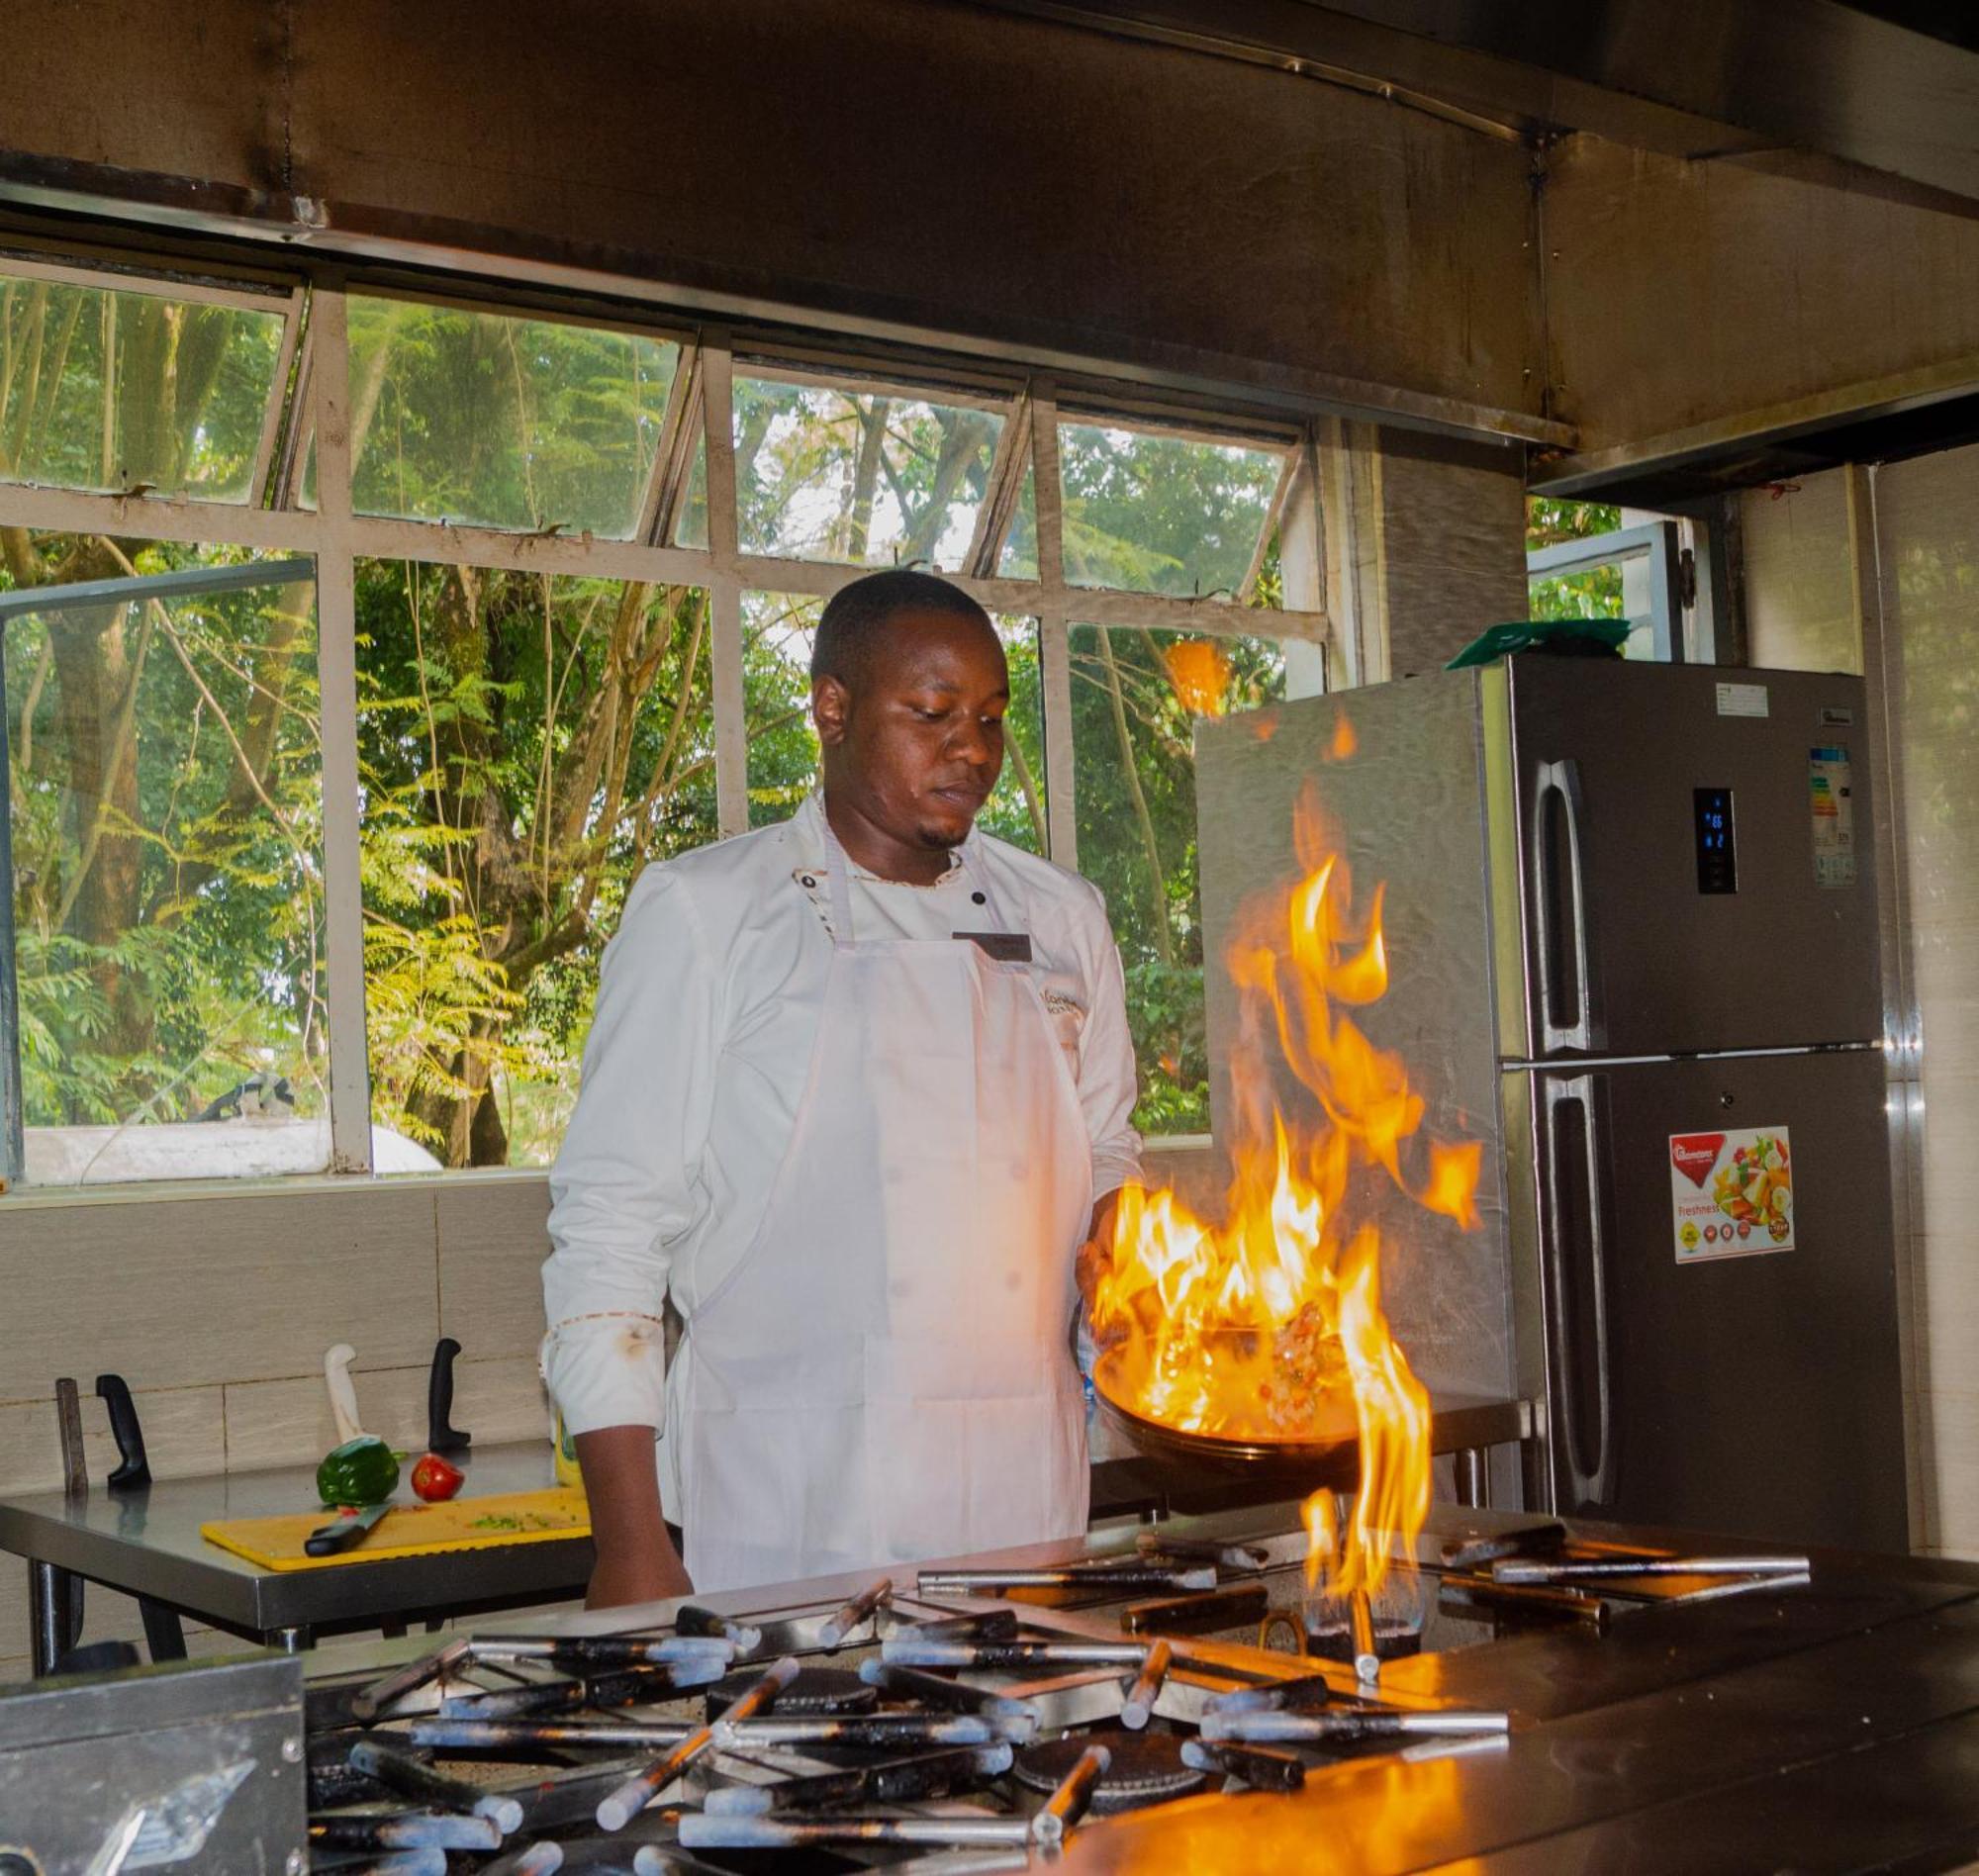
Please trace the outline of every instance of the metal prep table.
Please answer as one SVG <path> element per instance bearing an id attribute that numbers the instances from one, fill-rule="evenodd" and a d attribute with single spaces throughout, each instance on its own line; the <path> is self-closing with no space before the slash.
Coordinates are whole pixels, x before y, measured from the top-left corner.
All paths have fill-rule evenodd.
<path id="1" fill-rule="evenodd" d="M 320 1637 L 577 1598 L 583 1594 L 595 1556 L 588 1537 L 282 1572 L 261 1568 L 201 1539 L 203 1522 L 309 1510 L 317 1503 L 313 1467 L 286 1467 L 162 1481 L 122 1496 L 98 1488 L 74 1500 L 57 1491 L 0 1501 L 0 1548 L 29 1560 L 35 1672 L 46 1673 L 56 1655 L 56 1573 L 63 1571 L 244 1638 L 291 1649 L 309 1646 Z M 1122 1458 L 1093 1467 L 1092 1520 L 1229 1509 L 1276 1496 L 1286 1483 L 1267 1468 L 1188 1468 L 1169 1459 Z M 1459 1496 L 1464 1503 L 1484 1503 L 1485 1454 L 1492 1446 L 1523 1443 L 1533 1430 L 1529 1403 L 1452 1395 L 1434 1398 L 1434 1451 L 1456 1455 Z M 534 1442 L 473 1449 L 463 1456 L 467 1496 L 526 1490 L 550 1484 L 548 1446 Z M 1351 1486 L 1358 1464 L 1352 1431 L 1342 1431 L 1335 1463 L 1309 1480 Z"/>
<path id="2" fill-rule="evenodd" d="M 36 1673 L 47 1673 L 55 1652 L 54 1574 L 61 1570 L 238 1636 L 288 1649 L 310 1646 L 316 1637 L 556 1601 L 583 1595 L 594 1552 L 588 1536 L 435 1554 L 347 1561 L 329 1568 L 277 1571 L 262 1568 L 202 1539 L 202 1523 L 308 1511 L 318 1506 L 314 1465 L 158 1481 L 121 1496 L 99 1488 L 72 1500 L 58 1490 L 0 1502 L 0 1548 L 29 1559 Z M 454 1457 L 468 1473 L 465 1497 L 547 1488 L 553 1481 L 547 1441 L 473 1449 Z"/>

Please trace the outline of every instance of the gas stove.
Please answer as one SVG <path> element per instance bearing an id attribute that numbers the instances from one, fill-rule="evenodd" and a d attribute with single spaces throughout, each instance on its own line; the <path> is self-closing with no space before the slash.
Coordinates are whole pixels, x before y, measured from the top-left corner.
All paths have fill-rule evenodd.
<path id="1" fill-rule="evenodd" d="M 1536 1714 L 1528 1659 L 1497 1699 L 1481 1662 L 1564 1646 L 1570 1660 L 1715 1609 L 1773 1623 L 1809 1590 L 1808 1561 L 1733 1545 L 1677 1570 L 1689 1546 L 1441 1506 L 1413 1561 L 1367 1609 L 1335 1603 L 1306 1583 L 1306 1538 L 1289 1504 L 944 1566 L 554 1621 L 527 1635 L 482 1632 L 392 1666 L 318 1679 L 309 1696 L 313 1853 L 316 1869 L 659 1870 L 910 1867 L 919 1875 L 1027 1866 L 1121 1829 L 1167 1830 L 1239 1798 L 1304 1819 L 1314 1796 L 1370 1760 L 1395 1769 L 1510 1754 Z"/>

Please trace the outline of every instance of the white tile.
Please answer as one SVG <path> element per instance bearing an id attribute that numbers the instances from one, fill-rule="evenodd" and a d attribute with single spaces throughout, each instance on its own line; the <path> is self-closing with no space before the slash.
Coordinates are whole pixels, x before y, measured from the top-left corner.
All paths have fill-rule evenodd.
<path id="1" fill-rule="evenodd" d="M 136 1391 L 301 1374 L 318 1366 L 327 1346 L 349 1340 L 372 1361 L 385 1365 L 428 1360 L 438 1322 L 431 1191 L 353 1181 L 350 1189 L 121 1202 L 24 1205 L 6 1214 L 8 1332 L 0 1341 L 0 1401 L 48 1397 L 56 1375 L 120 1371 Z"/>
<path id="2" fill-rule="evenodd" d="M 551 1248 L 547 1232 L 548 1193 L 545 1175 L 517 1174 L 436 1186 L 441 1319 L 445 1333 L 461 1342 L 464 1360 L 535 1355 L 544 1330 L 540 1269 Z"/>

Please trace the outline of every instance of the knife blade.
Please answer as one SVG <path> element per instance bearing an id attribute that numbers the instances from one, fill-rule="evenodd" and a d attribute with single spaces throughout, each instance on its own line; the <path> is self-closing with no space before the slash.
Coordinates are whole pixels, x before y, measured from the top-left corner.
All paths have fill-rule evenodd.
<path id="1" fill-rule="evenodd" d="M 304 1550 L 309 1557 L 330 1555 L 352 1548 L 366 1537 L 394 1506 L 387 1503 L 366 1508 L 352 1516 L 340 1517 L 314 1530 L 305 1540 Z"/>

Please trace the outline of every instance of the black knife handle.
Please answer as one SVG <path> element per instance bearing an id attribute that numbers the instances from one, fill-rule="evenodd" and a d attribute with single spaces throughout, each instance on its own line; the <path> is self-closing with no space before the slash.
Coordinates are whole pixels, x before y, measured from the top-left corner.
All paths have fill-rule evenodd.
<path id="1" fill-rule="evenodd" d="M 96 1377 L 96 1393 L 105 1402 L 112 1431 L 119 1451 L 121 1462 L 106 1480 L 107 1489 L 113 1492 L 131 1491 L 147 1486 L 151 1480 L 142 1430 L 130 1388 L 122 1375 L 106 1372 Z"/>
<path id="2" fill-rule="evenodd" d="M 471 1436 L 450 1426 L 453 1397 L 453 1363 L 462 1346 L 452 1337 L 443 1337 L 435 1345 L 429 1376 L 427 1452 L 442 1454 L 465 1450 L 471 1445 Z"/>
<path id="3" fill-rule="evenodd" d="M 334 1524 L 320 1527 L 305 1538 L 304 1554 L 315 1557 L 334 1554 L 354 1546 L 379 1520 L 361 1513 L 340 1519 Z"/>

